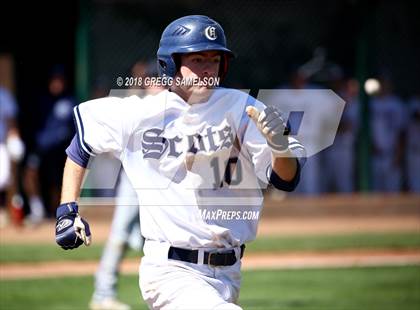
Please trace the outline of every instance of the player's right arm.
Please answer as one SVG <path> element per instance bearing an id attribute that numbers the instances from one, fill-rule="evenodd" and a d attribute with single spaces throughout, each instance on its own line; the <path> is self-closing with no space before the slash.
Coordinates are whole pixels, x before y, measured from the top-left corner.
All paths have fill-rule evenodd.
<path id="1" fill-rule="evenodd" d="M 63 177 L 61 201 L 56 213 L 57 220 L 56 223 L 56 241 L 64 250 L 78 248 L 81 244 L 90 245 L 91 239 L 91 235 L 89 225 L 79 214 L 77 201 L 80 194 L 80 190 L 85 171 L 85 167 L 84 167 L 72 160 L 69 155 L 66 161 Z"/>
<path id="2" fill-rule="evenodd" d="M 130 125 L 130 121 L 122 109 L 123 99 L 106 97 L 101 99 L 85 102 L 75 108 L 74 111 L 77 132 L 66 152 L 68 156 L 65 166 L 63 175 L 62 192 L 60 203 L 56 213 L 56 242 L 64 249 L 73 249 L 78 247 L 82 244 L 89 245 L 91 236 L 88 223 L 79 215 L 77 202 L 80 194 L 80 190 L 85 172 L 90 157 L 105 152 L 111 153 L 118 157 L 120 156 L 125 145 L 131 129 L 127 124 Z"/>
<path id="3" fill-rule="evenodd" d="M 61 203 L 57 210 L 56 241 L 63 249 L 74 249 L 82 244 L 89 245 L 90 241 L 90 231 L 88 223 L 79 216 L 77 201 L 79 197 L 83 178 L 90 157 L 103 153 L 109 153 L 119 159 L 123 158 L 124 152 L 132 133 L 142 124 L 142 120 L 147 119 L 148 107 L 147 103 L 135 96 L 125 98 L 109 97 L 84 102 L 73 109 L 77 132 L 66 152 L 68 156 L 64 170 L 62 190 Z"/>
<path id="4" fill-rule="evenodd" d="M 76 201 L 78 200 L 80 194 L 80 190 L 82 182 L 85 172 L 86 168 L 81 166 L 71 159 L 71 157 L 68 157 L 65 164 L 63 175 L 63 181 L 62 186 L 61 199 L 60 204 Z"/>

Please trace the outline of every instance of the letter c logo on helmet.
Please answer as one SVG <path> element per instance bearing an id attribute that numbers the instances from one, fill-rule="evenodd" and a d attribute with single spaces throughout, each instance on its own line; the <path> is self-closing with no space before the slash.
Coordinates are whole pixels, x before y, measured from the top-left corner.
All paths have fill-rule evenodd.
<path id="1" fill-rule="evenodd" d="M 227 48 L 225 35 L 222 27 L 215 21 L 207 16 L 199 15 L 192 15 L 180 18 L 169 24 L 165 29 L 162 34 L 157 55 L 157 63 L 160 76 L 164 77 L 174 77 L 178 69 L 174 59 L 174 54 L 180 54 L 204 51 L 220 51 L 222 54 L 219 76 L 222 80 L 227 73 L 229 60 L 234 57 L 233 52 Z"/>
<path id="2" fill-rule="evenodd" d="M 216 32 L 216 28 L 212 26 L 208 26 L 207 28 L 206 26 L 205 32 L 205 36 L 210 40 L 215 40 L 217 37 Z"/>

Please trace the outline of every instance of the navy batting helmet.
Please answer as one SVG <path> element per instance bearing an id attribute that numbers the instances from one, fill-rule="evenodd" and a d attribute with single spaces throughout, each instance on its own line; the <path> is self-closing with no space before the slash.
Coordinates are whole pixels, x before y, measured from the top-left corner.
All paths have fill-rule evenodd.
<path id="1" fill-rule="evenodd" d="M 192 15 L 180 18 L 169 24 L 163 32 L 160 42 L 159 48 L 157 52 L 158 68 L 160 76 L 174 77 L 178 69 L 175 60 L 174 55 L 179 54 L 203 51 L 221 51 L 222 53 L 219 76 L 223 79 L 227 72 L 229 59 L 235 55 L 226 46 L 226 38 L 222 27 L 217 22 L 206 16 L 200 15 Z"/>

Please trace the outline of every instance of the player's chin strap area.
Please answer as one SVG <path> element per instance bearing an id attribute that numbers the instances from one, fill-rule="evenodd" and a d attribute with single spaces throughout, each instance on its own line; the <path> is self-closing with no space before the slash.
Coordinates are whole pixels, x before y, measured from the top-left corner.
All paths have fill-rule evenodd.
<path id="1" fill-rule="evenodd" d="M 224 250 L 205 251 L 203 250 L 193 250 L 174 247 L 170 246 L 168 253 L 168 259 L 172 259 L 187 262 L 198 264 L 201 263 L 200 257 L 202 257 L 202 264 L 206 264 L 212 266 L 230 266 L 234 265 L 237 261 L 237 257 L 236 253 L 234 249 Z M 244 244 L 240 246 L 240 258 L 242 258 L 245 250 L 245 246 Z"/>

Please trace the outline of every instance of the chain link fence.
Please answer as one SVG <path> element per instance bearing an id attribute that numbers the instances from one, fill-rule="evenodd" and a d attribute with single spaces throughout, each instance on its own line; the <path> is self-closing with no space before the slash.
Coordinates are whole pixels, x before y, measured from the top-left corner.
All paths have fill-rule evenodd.
<path id="1" fill-rule="evenodd" d="M 105 81 L 110 88 L 115 87 L 115 78 L 129 74 L 130 67 L 138 60 L 154 61 L 161 33 L 167 24 L 178 17 L 190 14 L 199 14 L 208 15 L 221 23 L 226 33 L 229 47 L 236 53 L 237 57 L 233 62 L 226 83 L 230 86 L 249 88 L 273 88 L 285 82 L 290 68 L 301 65 L 310 60 L 316 48 L 322 47 L 326 52 L 328 61 L 338 63 L 348 75 L 355 75 L 357 39 L 361 32 L 370 27 L 369 71 L 374 75 L 386 70 L 394 77 L 399 91 L 404 95 L 409 95 L 415 88 L 415 72 L 420 70 L 417 54 L 420 54 L 419 43 L 414 40 L 419 31 L 419 21 L 409 4 L 391 1 L 369 6 L 364 5 L 362 1 L 326 1 L 321 4 L 316 2 L 278 1 L 269 0 L 255 1 L 248 0 L 240 1 L 169 1 L 165 0 L 149 1 L 98 1 L 92 2 L 88 8 L 89 14 L 90 88 L 98 81 Z M 363 14 L 369 15 L 367 25 L 360 19 Z"/>

